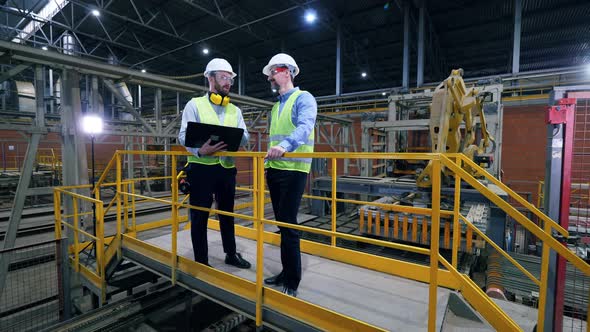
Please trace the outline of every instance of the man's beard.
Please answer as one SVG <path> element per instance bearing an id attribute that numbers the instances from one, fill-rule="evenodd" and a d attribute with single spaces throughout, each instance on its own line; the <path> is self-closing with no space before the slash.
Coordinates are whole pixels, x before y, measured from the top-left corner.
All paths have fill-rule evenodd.
<path id="1" fill-rule="evenodd" d="M 223 86 L 216 82 L 215 81 L 215 86 L 214 86 L 218 94 L 222 96 L 222 97 L 226 97 L 228 95 L 229 91 L 229 88 L 227 92 L 226 92 Z"/>

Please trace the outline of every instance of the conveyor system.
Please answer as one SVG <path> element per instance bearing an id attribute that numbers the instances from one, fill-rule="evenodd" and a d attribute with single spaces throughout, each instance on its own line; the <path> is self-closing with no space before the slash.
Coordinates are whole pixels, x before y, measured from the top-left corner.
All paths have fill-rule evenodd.
<path id="1" fill-rule="evenodd" d="M 403 178 L 380 178 L 349 176 L 342 176 L 337 178 L 337 190 L 339 197 L 343 195 L 349 196 L 364 195 L 377 198 L 377 202 L 386 203 L 394 203 L 394 200 L 398 200 L 399 204 L 420 207 L 430 207 L 430 189 L 418 188 L 414 180 Z M 481 230 L 495 242 L 502 247 L 504 246 L 504 231 L 506 220 L 505 214 L 480 193 L 474 189 L 462 188 L 460 194 L 462 213 Z M 422 233 L 422 225 L 427 228 L 429 223 L 428 219 L 421 216 L 414 216 L 397 214 L 399 227 L 397 237 L 391 227 L 385 237 L 395 239 L 401 238 L 411 242 L 426 243 L 417 235 Z M 312 195 L 323 196 L 330 196 L 331 190 L 331 177 L 318 177 L 313 180 Z M 441 209 L 453 210 L 454 187 L 443 187 L 441 195 Z M 367 232 L 369 211 L 371 211 L 371 219 L 375 220 L 378 211 L 371 207 L 356 207 L 366 219 L 364 225 L 360 225 L 361 221 L 359 218 L 359 232 Z M 322 216 L 326 214 L 325 203 L 319 200 L 312 200 L 312 214 Z M 443 224 L 448 225 L 440 232 L 443 237 L 451 232 L 453 221 L 449 220 Z M 506 197 L 505 193 L 491 183 L 486 186 L 501 197 Z M 395 226 L 395 214 L 390 211 L 389 218 L 390 227 Z M 381 211 L 379 217 L 381 221 L 380 226 L 384 226 L 386 213 Z M 407 219 L 407 236 L 403 236 L 404 219 Z M 338 206 L 338 211 L 343 211 L 343 206 Z M 417 223 L 415 231 L 411 228 Z M 384 229 L 380 227 L 381 237 Z M 374 226 L 372 232 L 376 231 Z"/>
<path id="2" fill-rule="evenodd" d="M 389 211 L 370 205 L 363 205 L 358 208 L 359 218 L 359 232 L 365 235 L 378 237 L 390 240 L 417 243 L 423 245 L 429 245 L 430 241 L 429 237 L 431 224 L 431 219 L 427 216 Z M 464 202 L 461 206 L 461 213 L 479 229 L 485 233 L 488 227 L 490 211 L 489 205 L 479 202 Z M 463 236 L 471 239 L 471 241 L 463 241 L 459 249 L 470 253 L 477 248 L 482 247 L 483 242 L 469 230 L 465 224 L 461 224 L 461 232 Z M 451 249 L 451 236 L 453 229 L 453 221 L 447 218 L 441 220 L 441 247 L 447 249 Z M 400 200 L 390 196 L 386 196 L 375 201 L 376 203 L 389 204 L 399 204 Z M 421 207 L 420 203 L 413 206 Z"/>

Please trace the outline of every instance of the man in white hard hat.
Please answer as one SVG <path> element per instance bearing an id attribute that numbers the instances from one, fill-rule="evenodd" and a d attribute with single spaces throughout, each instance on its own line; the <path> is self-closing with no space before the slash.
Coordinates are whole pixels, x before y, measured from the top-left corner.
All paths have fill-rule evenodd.
<path id="1" fill-rule="evenodd" d="M 233 212 L 237 171 L 232 157 L 215 157 L 210 155 L 227 147 L 222 141 L 214 144 L 209 140 L 199 148 L 185 147 L 192 155 L 188 157 L 187 176 L 190 187 L 190 204 L 196 206 L 207 208 L 211 208 L 214 194 L 218 210 Z M 180 144 L 185 145 L 187 122 L 197 122 L 243 128 L 244 132 L 241 143 L 244 146 L 248 141 L 248 132 L 240 109 L 229 102 L 229 92 L 236 75 L 233 71 L 232 67 L 226 59 L 214 58 L 207 64 L 204 75 L 208 79 L 209 87 L 209 92 L 203 96 L 191 99 L 184 108 L 181 126 L 178 137 Z M 191 233 L 195 261 L 209 266 L 208 256 L 207 227 L 209 212 L 190 209 Z M 243 258 L 236 250 L 234 223 L 234 217 L 219 214 L 219 219 L 223 248 L 226 255 L 224 263 L 241 268 L 250 268 L 251 264 Z"/>
<path id="2" fill-rule="evenodd" d="M 284 153 L 289 152 L 314 152 L 314 130 L 317 113 L 317 104 L 315 99 L 309 92 L 301 90 L 293 85 L 293 80 L 299 73 L 299 67 L 291 56 L 283 53 L 279 53 L 271 58 L 269 62 L 262 70 L 271 84 L 271 88 L 279 93 L 278 101 L 273 107 L 269 118 L 270 124 L 269 148 L 266 157 L 267 161 L 265 165 L 268 185 L 271 197 L 275 219 L 282 222 L 297 224 L 297 215 L 311 165 L 312 158 L 285 158 Z M 278 274 L 264 280 L 266 284 L 283 285 L 283 293 L 296 297 L 301 276 L 300 232 L 291 228 L 281 227 L 281 253 L 282 271 Z"/>

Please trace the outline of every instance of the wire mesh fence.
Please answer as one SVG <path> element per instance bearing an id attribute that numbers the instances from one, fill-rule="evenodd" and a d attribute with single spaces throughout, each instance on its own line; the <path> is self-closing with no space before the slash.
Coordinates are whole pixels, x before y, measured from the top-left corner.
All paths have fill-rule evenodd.
<path id="1" fill-rule="evenodd" d="M 59 321 L 63 307 L 60 300 L 61 289 L 60 252 L 60 241 L 50 241 L 36 244 L 8 249 L 0 251 L 2 258 L 8 262 L 8 267 L 5 284 L 0 297 L 0 331 L 9 332 L 37 331 L 54 324 Z"/>
<path id="2" fill-rule="evenodd" d="M 579 270 L 570 264 L 566 264 L 566 272 L 564 293 L 563 314 L 563 331 L 568 332 L 587 331 L 586 327 L 588 300 L 588 296 L 590 289 L 590 277 L 585 275 Z"/>
<path id="3" fill-rule="evenodd" d="M 588 249 L 590 248 L 590 229 L 589 225 L 590 219 L 590 99 L 578 98 L 575 113 L 575 122 L 572 163 L 571 168 L 571 179 L 569 225 L 570 237 L 568 241 L 568 247 L 585 260 L 589 261 Z M 586 331 L 586 322 L 590 284 L 590 278 L 569 264 L 567 264 L 566 269 L 563 311 L 564 315 L 563 331 Z"/>

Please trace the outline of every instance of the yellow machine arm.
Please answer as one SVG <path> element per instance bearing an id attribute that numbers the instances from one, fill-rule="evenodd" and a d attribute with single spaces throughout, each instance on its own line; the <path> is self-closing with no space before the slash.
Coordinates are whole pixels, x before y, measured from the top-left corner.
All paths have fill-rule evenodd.
<path id="1" fill-rule="evenodd" d="M 466 88 L 463 78 L 463 69 L 456 69 L 451 72 L 450 76 L 436 87 L 430 107 L 430 133 L 432 152 L 445 153 L 463 153 L 472 159 L 485 153 L 490 144 L 494 142 L 494 139 L 487 130 L 483 107 L 484 96 L 474 87 Z M 417 179 L 417 185 L 421 187 L 430 187 L 432 167 L 430 162 Z M 473 145 L 476 135 L 475 114 L 479 115 L 480 120 L 482 137 L 478 145 Z M 484 158 L 480 163 L 487 168 L 491 162 L 491 158 Z M 460 127 L 464 120 L 465 126 L 465 134 L 463 138 Z"/>

